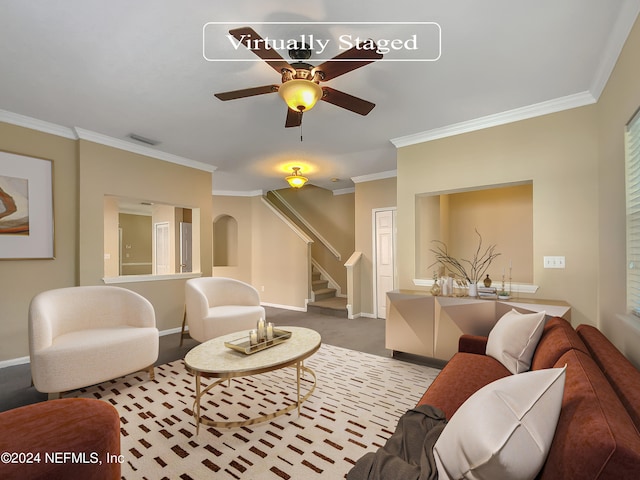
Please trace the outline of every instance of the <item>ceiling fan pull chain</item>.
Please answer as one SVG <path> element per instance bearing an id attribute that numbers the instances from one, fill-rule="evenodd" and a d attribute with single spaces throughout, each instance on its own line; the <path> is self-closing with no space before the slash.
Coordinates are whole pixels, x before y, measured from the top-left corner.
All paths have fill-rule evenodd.
<path id="1" fill-rule="evenodd" d="M 303 138 L 302 125 L 302 121 L 300 124 L 300 141 L 303 142 Z"/>

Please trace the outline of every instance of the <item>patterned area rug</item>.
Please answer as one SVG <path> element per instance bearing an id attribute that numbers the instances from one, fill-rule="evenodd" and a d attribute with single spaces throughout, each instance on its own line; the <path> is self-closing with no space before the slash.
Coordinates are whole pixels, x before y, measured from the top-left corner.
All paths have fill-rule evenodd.
<path id="1" fill-rule="evenodd" d="M 415 405 L 440 370 L 323 344 L 320 350 L 304 363 L 316 373 L 317 387 L 298 413 L 296 409 L 269 422 L 233 429 L 201 426 L 197 435 L 192 411 L 195 392 L 195 378 L 187 372 L 181 360 L 156 367 L 156 380 L 150 381 L 145 373 L 134 374 L 68 395 L 103 399 L 114 405 L 121 415 L 121 452 L 124 458 L 122 477 L 127 480 L 142 479 L 287 479 L 302 480 L 317 478 L 342 479 L 362 455 L 381 446 L 392 433 L 400 416 Z M 242 420 L 279 409 L 296 401 L 295 368 L 287 368 L 256 376 L 236 379 L 215 387 L 202 399 L 203 414 L 214 420 Z M 309 390 L 311 378 L 302 379 L 301 396 Z M 204 386 L 213 380 L 203 379 Z"/>

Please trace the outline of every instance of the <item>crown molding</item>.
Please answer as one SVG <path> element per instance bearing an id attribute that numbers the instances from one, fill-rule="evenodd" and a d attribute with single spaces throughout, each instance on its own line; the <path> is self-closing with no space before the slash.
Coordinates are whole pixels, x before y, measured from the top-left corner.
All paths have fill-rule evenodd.
<path id="1" fill-rule="evenodd" d="M 0 110 L 0 121 L 10 124 L 66 138 L 74 140 L 78 139 L 73 129 L 45 121 L 19 114 L 4 110 Z"/>
<path id="2" fill-rule="evenodd" d="M 597 100 L 590 92 L 586 91 L 575 94 L 495 114 L 427 131 L 396 138 L 390 140 L 396 148 L 404 147 L 456 135 L 480 130 L 562 111 L 595 103 Z"/>
<path id="3" fill-rule="evenodd" d="M 350 178 L 355 184 L 360 183 L 397 177 L 397 170 L 390 170 L 392 171 L 387 171 L 371 174 L 354 177 Z"/>
<path id="4" fill-rule="evenodd" d="M 337 189 L 331 192 L 334 194 L 332 195 L 337 196 L 347 194 L 355 193 L 355 187 L 347 187 L 349 188 Z"/>
<path id="5" fill-rule="evenodd" d="M 14 125 L 74 140 L 82 139 L 127 151 L 169 162 L 213 173 L 217 167 L 201 162 L 178 156 L 144 146 L 138 145 L 125 141 L 87 130 L 78 127 L 70 128 L 8 111 L 4 110 L 0 110 L 0 122 L 3 122 Z"/>
<path id="6" fill-rule="evenodd" d="M 267 193 L 263 190 L 243 191 L 239 191 L 217 190 L 213 190 L 211 195 L 218 196 L 241 197 L 250 197 L 263 196 Z"/>
<path id="7" fill-rule="evenodd" d="M 134 144 L 130 142 L 87 130 L 78 127 L 74 127 L 77 138 L 135 153 L 165 161 L 213 173 L 217 167 L 201 162 L 196 161 L 144 146 Z"/>

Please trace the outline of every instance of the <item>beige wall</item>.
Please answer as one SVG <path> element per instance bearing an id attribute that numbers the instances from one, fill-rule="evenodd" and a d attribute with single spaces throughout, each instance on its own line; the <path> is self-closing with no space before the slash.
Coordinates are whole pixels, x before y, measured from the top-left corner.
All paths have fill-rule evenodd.
<path id="1" fill-rule="evenodd" d="M 104 262 L 104 277 L 114 277 L 119 275 L 120 266 L 119 265 L 119 227 L 120 217 L 118 202 L 117 198 L 116 197 L 104 197 L 104 248 L 105 255 Z"/>
<path id="2" fill-rule="evenodd" d="M 124 257 L 122 260 L 123 266 L 122 275 L 152 274 L 152 216 L 120 213 L 118 214 L 119 223 L 113 231 L 118 232 L 118 228 L 122 228 L 122 241 Z M 125 265 L 128 263 L 143 263 L 148 265 Z M 105 276 L 107 276 L 106 264 L 105 266 Z M 107 217 L 107 212 L 105 212 L 105 221 Z M 105 252 L 108 251 L 105 244 Z M 105 197 L 111 199 L 114 197 Z M 105 258 L 105 264 L 108 262 Z M 115 276 L 119 273 L 116 271 Z"/>
<path id="3" fill-rule="evenodd" d="M 211 275 L 212 256 L 211 201 L 211 173 L 171 163 L 84 140 L 78 140 L 79 162 L 79 247 L 78 251 L 79 267 L 79 285 L 102 285 L 104 256 L 104 225 L 103 214 L 104 196 L 109 195 L 146 200 L 160 204 L 167 204 L 181 207 L 199 209 L 199 217 L 194 211 L 193 226 L 193 235 L 200 238 L 200 251 L 193 251 L 194 265 L 199 265 L 203 276 Z M 180 327 L 184 308 L 184 280 L 157 280 L 159 281 L 127 283 L 120 285 L 142 294 L 150 300 L 155 309 L 157 326 L 161 331 Z"/>
<path id="4" fill-rule="evenodd" d="M 303 217 L 340 255 L 340 260 L 325 246 L 319 240 L 315 240 L 312 249 L 312 257 L 336 282 L 340 286 L 342 294 L 346 294 L 346 270 L 343 265 L 353 252 L 355 243 L 354 232 L 355 211 L 354 202 L 354 194 L 333 195 L 331 191 L 312 185 L 307 185 L 300 189 L 285 188 L 276 192 Z"/>
<path id="5" fill-rule="evenodd" d="M 77 265 L 76 251 L 78 247 L 78 198 L 77 183 L 78 179 L 76 141 L 11 125 L 0 122 L 0 149 L 11 153 L 53 160 L 54 229 L 55 260 L 0 260 L 0 361 L 12 359 L 28 355 L 28 310 L 31 299 L 39 292 L 55 288 L 75 285 L 77 281 Z"/>
<path id="6" fill-rule="evenodd" d="M 416 259 L 416 278 L 432 279 L 434 271 L 440 270 L 435 263 L 435 255 L 430 251 L 438 246 L 432 240 L 439 240 L 445 243 L 450 254 L 459 259 L 469 259 L 478 247 L 479 238 L 476 231 L 482 236 L 481 254 L 491 245 L 497 245 L 496 252 L 501 254 L 492 263 L 487 272 L 497 286 L 504 272 L 506 283 L 509 279 L 509 267 L 513 264 L 512 275 L 513 283 L 533 283 L 533 190 L 531 184 L 525 184 L 442 195 L 420 196 L 416 197 L 416 229 L 418 233 Z"/>
<path id="7" fill-rule="evenodd" d="M 533 282 L 539 286 L 537 298 L 566 300 L 573 306 L 572 317 L 575 322 L 595 323 L 597 306 L 598 199 L 597 188 L 598 183 L 596 125 L 596 108 L 590 106 L 399 149 L 398 154 L 398 223 L 400 279 L 401 288 L 416 288 L 412 281 L 415 277 L 416 253 L 423 247 L 416 244 L 415 215 L 416 196 L 428 192 L 468 189 L 473 187 L 533 181 Z M 565 255 L 567 267 L 563 270 L 542 268 L 544 255 Z M 509 220 L 504 218 L 505 225 L 509 226 Z"/>
<path id="8" fill-rule="evenodd" d="M 598 325 L 636 365 L 640 366 L 640 323 L 637 318 L 630 318 L 622 314 L 626 313 L 626 263 L 624 147 L 624 128 L 640 105 L 640 64 L 640 18 L 636 23 L 628 38 L 614 70 L 597 104 L 597 124 L 599 139 L 598 189 L 599 203 L 597 214 L 599 218 L 599 248 L 597 254 L 599 272 L 598 279 Z"/>
<path id="9" fill-rule="evenodd" d="M 265 303 L 290 307 L 297 309 L 306 309 L 306 300 L 310 298 L 310 277 L 311 245 L 306 243 L 288 224 L 276 216 L 273 212 L 263 201 L 261 197 L 252 197 L 253 232 L 252 237 L 252 283 L 259 290 L 261 301 Z"/>
<path id="10" fill-rule="evenodd" d="M 309 294 L 308 289 L 310 277 L 308 266 L 310 258 L 310 246 L 284 221 L 265 205 L 261 196 L 247 197 L 213 196 L 213 220 L 223 215 L 229 215 L 237 221 L 238 230 L 237 249 L 237 266 L 214 266 L 212 275 L 236 278 L 252 285 L 257 289 L 262 303 L 297 309 L 305 309 Z"/>
<path id="11" fill-rule="evenodd" d="M 539 298 L 564 299 L 572 305 L 573 324 L 588 323 L 598 325 L 636 364 L 640 366 L 640 330 L 638 321 L 625 318 L 626 304 L 624 166 L 624 127 L 640 104 L 640 62 L 640 25 L 636 22 L 598 104 L 399 149 L 398 154 L 398 208 L 400 247 L 401 287 L 415 288 L 411 281 L 415 268 L 416 235 L 414 217 L 415 195 L 424 192 L 527 180 L 533 180 L 533 282 L 540 285 Z M 542 269 L 543 255 L 566 255 L 566 270 Z"/>
<path id="12" fill-rule="evenodd" d="M 200 235 L 200 252 L 194 252 L 194 261 L 199 260 L 203 275 L 210 275 L 212 262 L 211 257 L 212 232 L 211 225 L 211 173 L 152 158 L 84 140 L 79 140 L 80 181 L 80 248 L 79 252 L 80 266 L 80 285 L 100 284 L 103 276 L 103 196 L 109 195 L 146 200 L 156 203 L 188 208 L 200 208 L 200 222 L 193 221 L 194 235 Z"/>
<path id="13" fill-rule="evenodd" d="M 361 312 L 354 312 L 355 314 L 360 313 L 367 317 L 374 314 L 373 275 L 373 220 L 372 213 L 374 209 L 392 208 L 396 206 L 397 199 L 396 178 L 389 178 L 380 180 L 359 183 L 355 184 L 355 250 L 362 252 L 360 272 L 361 272 L 361 285 L 360 298 Z"/>

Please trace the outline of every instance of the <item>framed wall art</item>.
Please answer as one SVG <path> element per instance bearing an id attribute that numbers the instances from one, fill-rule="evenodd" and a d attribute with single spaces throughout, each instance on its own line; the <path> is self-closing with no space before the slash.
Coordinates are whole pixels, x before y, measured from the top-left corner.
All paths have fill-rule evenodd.
<path id="1" fill-rule="evenodd" d="M 49 160 L 19 155 L 0 151 L 0 260 L 35 259 L 54 259 L 53 186 L 52 188 L 53 162 Z"/>

